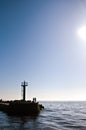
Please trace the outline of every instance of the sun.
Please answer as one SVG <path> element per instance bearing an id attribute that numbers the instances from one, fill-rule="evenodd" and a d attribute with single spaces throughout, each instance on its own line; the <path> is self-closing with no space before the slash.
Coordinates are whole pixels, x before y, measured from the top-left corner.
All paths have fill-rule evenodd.
<path id="1" fill-rule="evenodd" d="M 79 28 L 78 31 L 78 36 L 84 41 L 86 41 L 86 26 L 83 26 Z"/>

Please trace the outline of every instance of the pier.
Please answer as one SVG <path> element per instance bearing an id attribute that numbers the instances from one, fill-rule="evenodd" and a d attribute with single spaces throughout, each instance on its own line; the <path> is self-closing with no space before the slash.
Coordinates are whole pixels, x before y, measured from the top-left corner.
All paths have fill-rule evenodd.
<path id="1" fill-rule="evenodd" d="M 7 113 L 7 114 L 14 115 L 35 115 L 39 114 L 39 113 L 43 108 L 44 110 L 44 106 L 43 105 L 38 103 L 37 101 L 36 103 L 36 98 L 32 98 L 34 99 L 32 101 L 28 100 L 30 101 L 26 101 L 25 96 L 26 98 L 26 86 L 28 86 L 28 83 L 24 81 L 24 82 L 21 83 L 21 85 L 23 88 L 23 96 L 21 100 L 17 100 L 7 101 L 0 100 L 0 111 L 3 111 Z"/>

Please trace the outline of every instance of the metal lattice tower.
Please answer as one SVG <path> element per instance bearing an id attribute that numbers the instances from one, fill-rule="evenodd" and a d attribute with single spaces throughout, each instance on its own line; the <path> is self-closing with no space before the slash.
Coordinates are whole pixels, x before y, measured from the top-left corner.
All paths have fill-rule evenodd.
<path id="1" fill-rule="evenodd" d="M 23 100 L 24 101 L 25 101 L 26 93 L 26 86 L 28 86 L 28 83 L 24 81 L 25 82 L 21 82 L 21 86 L 23 87 L 23 98 L 22 96 Z"/>

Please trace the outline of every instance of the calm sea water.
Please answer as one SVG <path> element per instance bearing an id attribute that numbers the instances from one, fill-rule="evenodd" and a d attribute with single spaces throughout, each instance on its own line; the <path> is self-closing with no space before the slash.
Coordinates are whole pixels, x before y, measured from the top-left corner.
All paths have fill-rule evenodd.
<path id="1" fill-rule="evenodd" d="M 19 117 L 9 116 L 2 112 L 0 112 L 0 130 L 86 130 L 86 102 L 42 102 L 42 103 L 45 107 L 45 109 L 38 115 L 40 116 L 34 117 Z"/>

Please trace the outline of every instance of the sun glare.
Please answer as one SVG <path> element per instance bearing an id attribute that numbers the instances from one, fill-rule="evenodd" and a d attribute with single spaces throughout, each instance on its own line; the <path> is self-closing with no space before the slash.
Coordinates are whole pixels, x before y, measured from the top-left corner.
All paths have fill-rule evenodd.
<path id="1" fill-rule="evenodd" d="M 78 36 L 84 41 L 86 41 L 86 26 L 83 26 L 79 28 L 78 31 Z"/>

